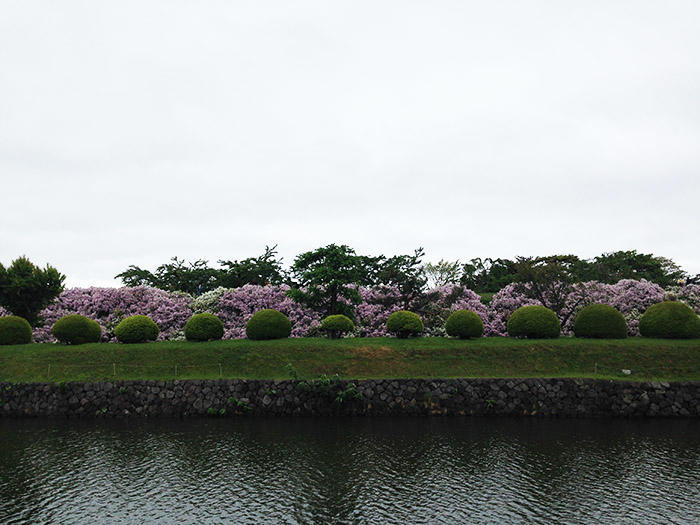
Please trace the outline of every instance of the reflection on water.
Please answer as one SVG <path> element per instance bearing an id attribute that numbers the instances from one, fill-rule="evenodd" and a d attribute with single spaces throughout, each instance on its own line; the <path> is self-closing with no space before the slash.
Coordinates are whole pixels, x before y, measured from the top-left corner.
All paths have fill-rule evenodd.
<path id="1" fill-rule="evenodd" d="M 346 523 L 566 522 L 571 523 L 691 523 L 700 521 L 700 422 L 691 420 L 563 420 L 468 418 L 324 418 L 270 419 L 246 418 L 186 420 L 0 420 L 0 523 L 229 523 L 233 522 Z"/>

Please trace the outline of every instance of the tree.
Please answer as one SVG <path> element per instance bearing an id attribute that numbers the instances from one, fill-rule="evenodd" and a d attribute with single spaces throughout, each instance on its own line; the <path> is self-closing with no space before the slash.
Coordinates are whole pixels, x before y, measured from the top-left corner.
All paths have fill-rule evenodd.
<path id="1" fill-rule="evenodd" d="M 613 284 L 622 279 L 645 279 L 665 287 L 678 284 L 689 276 L 671 259 L 650 254 L 639 254 L 636 250 L 605 253 L 588 262 L 584 273 L 583 280 L 595 280 Z"/>
<path id="2" fill-rule="evenodd" d="M 460 280 L 460 275 L 461 263 L 458 261 L 451 262 L 442 259 L 436 263 L 426 263 L 424 266 L 424 271 L 430 287 L 432 288 L 442 286 L 449 284 L 457 284 Z"/>
<path id="3" fill-rule="evenodd" d="M 567 300 L 580 284 L 581 280 L 579 276 L 581 260 L 573 255 L 560 255 L 534 258 L 528 257 L 517 257 L 516 262 L 516 290 L 529 298 L 537 300 L 543 305 L 556 313 L 560 320 L 562 325 L 565 325 L 568 319 L 576 310 L 577 302 L 567 304 Z M 579 302 L 584 301 L 584 294 L 579 294 Z"/>
<path id="4" fill-rule="evenodd" d="M 189 263 L 176 257 L 171 258 L 171 262 L 158 266 L 154 272 L 132 265 L 125 271 L 117 275 L 126 286 L 137 286 L 144 285 L 170 291 L 182 291 L 193 295 L 197 295 L 221 286 L 228 288 L 236 288 L 248 284 L 279 284 L 285 281 L 285 275 L 282 268 L 281 261 L 276 258 L 276 246 L 271 247 L 266 246 L 265 251 L 261 256 L 236 261 L 220 260 L 219 263 L 225 268 L 212 268 L 208 266 L 208 261 L 200 259 Z"/>
<path id="5" fill-rule="evenodd" d="M 422 265 L 422 259 L 424 256 L 424 251 L 422 247 L 415 250 L 413 255 L 400 255 L 391 257 L 386 259 L 380 258 L 378 262 L 378 269 L 376 278 L 376 282 L 383 285 L 396 287 L 399 291 L 401 304 L 402 309 L 407 310 L 412 302 L 422 296 L 425 291 L 427 280 L 424 267 Z"/>
<path id="6" fill-rule="evenodd" d="M 61 274 L 53 267 L 47 264 L 43 270 L 23 256 L 13 261 L 7 269 L 0 263 L 0 304 L 14 314 L 24 318 L 33 326 L 38 322 L 40 311 L 62 292 L 64 288 L 65 275 Z"/>
<path id="7" fill-rule="evenodd" d="M 132 265 L 125 271 L 117 275 L 126 286 L 149 286 L 170 291 L 180 291 L 195 295 L 205 292 L 216 287 L 216 278 L 218 270 L 208 267 L 206 260 L 198 260 L 189 263 L 174 256 L 169 263 L 163 264 L 157 267 L 155 273 Z"/>
<path id="8" fill-rule="evenodd" d="M 343 314 L 354 319 L 354 305 L 359 304 L 361 299 L 357 286 L 372 284 L 380 258 L 375 258 L 357 255 L 354 250 L 346 245 L 332 244 L 301 254 L 296 257 L 291 269 L 296 285 L 288 291 L 288 295 L 298 302 L 327 315 Z"/>
<path id="9" fill-rule="evenodd" d="M 217 286 L 222 286 L 228 288 L 236 288 L 248 284 L 262 285 L 271 284 L 281 284 L 288 278 L 282 267 L 282 261 L 277 259 L 276 245 L 272 247 L 266 246 L 263 254 L 254 258 L 247 258 L 240 261 L 232 261 L 220 260 L 218 263 L 227 268 L 219 273 L 217 280 Z"/>
<path id="10" fill-rule="evenodd" d="M 516 276 L 517 270 L 515 261 L 507 259 L 473 258 L 469 262 L 464 264 L 462 268 L 463 271 L 460 283 L 470 289 L 480 292 L 496 292 L 516 280 Z"/>

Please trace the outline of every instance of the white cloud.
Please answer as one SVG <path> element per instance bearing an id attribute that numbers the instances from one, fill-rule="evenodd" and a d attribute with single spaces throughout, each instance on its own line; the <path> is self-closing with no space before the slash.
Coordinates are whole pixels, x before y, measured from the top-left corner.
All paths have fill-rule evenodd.
<path id="1" fill-rule="evenodd" d="M 7 262 L 22 253 L 67 272 L 71 284 L 115 284 L 112 277 L 130 264 L 152 267 L 174 255 L 190 258 L 240 258 L 260 253 L 265 244 L 277 244 L 288 262 L 297 253 L 330 242 L 344 242 L 365 253 L 406 253 L 423 244 L 430 259 L 573 252 L 585 257 L 623 248 L 669 256 L 693 272 L 700 272 L 700 184 L 700 35 L 694 26 L 700 12 L 697 2 L 418 2 L 67 2 L 4 2 L 0 20 L 0 175 L 3 187 L 0 260 Z"/>

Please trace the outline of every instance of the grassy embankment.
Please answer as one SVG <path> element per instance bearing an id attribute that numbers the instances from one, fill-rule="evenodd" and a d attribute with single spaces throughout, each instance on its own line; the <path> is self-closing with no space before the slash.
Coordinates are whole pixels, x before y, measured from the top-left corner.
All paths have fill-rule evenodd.
<path id="1" fill-rule="evenodd" d="M 441 378 L 464 377 L 585 377 L 667 381 L 700 380 L 700 341 L 676 341 L 635 338 L 624 340 L 587 340 L 568 338 L 553 340 L 520 340 L 505 338 L 483 338 L 472 342 L 443 338 L 424 338 L 404 340 L 385 338 L 331 340 L 318 338 L 265 341 L 234 340 L 203 343 L 172 342 L 126 345 L 111 343 L 66 346 L 54 344 L 36 344 L 0 347 L 0 381 L 23 382 L 95 381 L 114 379 L 193 379 L 232 378 L 270 379 L 309 378 L 337 374 L 342 378 Z M 632 370 L 630 375 L 622 374 L 621 369 Z"/>

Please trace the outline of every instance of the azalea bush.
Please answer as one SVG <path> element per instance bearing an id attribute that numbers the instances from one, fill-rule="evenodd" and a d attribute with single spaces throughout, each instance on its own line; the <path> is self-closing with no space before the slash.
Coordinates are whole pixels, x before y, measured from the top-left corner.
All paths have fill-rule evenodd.
<path id="1" fill-rule="evenodd" d="M 627 323 L 629 335 L 639 335 L 639 320 L 646 309 L 664 299 L 665 291 L 658 285 L 645 280 L 626 279 L 612 285 L 593 281 L 576 285 L 568 297 L 560 316 L 562 323 L 562 334 L 571 335 L 576 314 L 587 305 L 595 303 L 609 304 L 621 312 Z M 506 323 L 512 313 L 521 306 L 542 305 L 539 301 L 527 297 L 514 285 L 508 285 L 496 294 L 491 301 L 485 324 L 485 336 L 507 336 Z"/>
<path id="2" fill-rule="evenodd" d="M 177 339 L 183 337 L 183 327 L 192 314 L 190 307 L 192 299 L 189 295 L 177 292 L 171 293 L 151 287 L 141 286 L 137 287 L 107 288 L 75 288 L 64 291 L 46 308 L 39 315 L 39 323 L 34 332 L 34 337 L 37 342 L 51 342 L 55 340 L 51 332 L 52 325 L 59 319 L 69 314 L 79 314 L 94 320 L 102 327 L 102 341 L 115 341 L 114 329 L 124 318 L 134 315 L 145 315 L 154 320 L 160 331 L 157 340 Z"/>
<path id="3" fill-rule="evenodd" d="M 286 294 L 290 287 L 286 285 L 273 286 L 245 285 L 236 289 L 213 290 L 211 297 L 205 299 L 210 306 L 209 312 L 217 315 L 224 324 L 224 339 L 237 339 L 246 337 L 246 326 L 249 320 L 256 312 L 266 309 L 274 309 L 286 315 L 292 323 L 291 337 L 304 337 L 320 326 L 321 316 L 309 308 L 297 303 Z M 195 308 L 202 308 L 201 302 L 195 301 Z M 213 296 L 219 294 L 218 302 L 214 302 Z"/>

